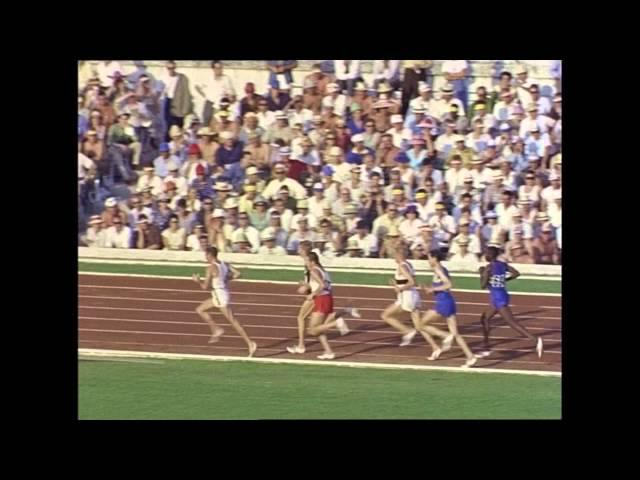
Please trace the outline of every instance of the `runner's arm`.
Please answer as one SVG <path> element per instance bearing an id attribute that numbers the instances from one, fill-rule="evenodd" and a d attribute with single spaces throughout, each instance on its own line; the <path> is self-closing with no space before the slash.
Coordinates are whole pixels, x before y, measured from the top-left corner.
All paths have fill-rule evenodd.
<path id="1" fill-rule="evenodd" d="M 509 281 L 516 279 L 520 276 L 520 272 L 511 266 L 512 265 L 507 264 L 507 269 L 510 275 L 504 280 Z"/>
<path id="2" fill-rule="evenodd" d="M 241 276 L 241 272 L 233 266 L 231 265 L 229 265 L 229 270 L 230 276 L 229 274 L 230 280 L 234 280 L 240 277 Z"/>
<path id="3" fill-rule="evenodd" d="M 307 297 L 308 300 L 312 300 L 320 291 L 322 291 L 324 284 L 324 282 L 322 278 L 317 272 L 317 270 L 312 270 L 311 274 L 311 278 L 313 278 L 316 282 L 318 286 L 317 286 L 314 291 L 313 289 Z"/>
<path id="4" fill-rule="evenodd" d="M 489 271 L 487 267 L 483 266 L 484 267 L 480 267 L 480 274 L 481 288 L 483 289 L 487 289 L 489 280 Z"/>
<path id="5" fill-rule="evenodd" d="M 439 287 L 433 287 L 430 289 L 434 292 L 440 292 L 449 290 L 452 288 L 452 284 L 450 280 L 444 273 L 440 267 L 436 267 L 434 271 L 436 274 L 441 280 L 443 284 Z"/>

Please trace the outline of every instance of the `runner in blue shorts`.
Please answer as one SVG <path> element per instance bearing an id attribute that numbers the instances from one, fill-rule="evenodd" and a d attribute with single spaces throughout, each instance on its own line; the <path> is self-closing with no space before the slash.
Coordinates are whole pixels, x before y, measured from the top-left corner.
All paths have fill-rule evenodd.
<path id="1" fill-rule="evenodd" d="M 441 317 L 445 318 L 451 335 L 444 340 L 442 350 L 444 352 L 450 349 L 453 338 L 463 351 L 467 358 L 466 362 L 461 366 L 466 368 L 475 365 L 477 358 L 471 351 L 466 342 L 460 334 L 458 330 L 456 315 L 456 305 L 455 300 L 451 292 L 452 285 L 448 270 L 440 263 L 444 255 L 443 250 L 435 249 L 429 253 L 428 258 L 430 265 L 434 272 L 434 275 L 431 287 L 422 286 L 423 290 L 426 294 L 434 294 L 435 300 L 435 308 L 427 311 L 422 318 L 422 327 L 426 326 L 429 322 Z M 439 349 L 429 359 L 434 360 L 438 358 L 440 351 Z"/>
<path id="2" fill-rule="evenodd" d="M 489 335 L 490 331 L 490 326 L 489 322 L 496 313 L 500 313 L 503 319 L 515 330 L 522 335 L 534 342 L 538 357 L 541 357 L 543 352 L 543 340 L 539 337 L 535 337 L 514 319 L 513 313 L 510 307 L 510 298 L 506 288 L 506 282 L 517 278 L 520 274 L 517 270 L 505 262 L 498 260 L 499 253 L 499 249 L 495 247 L 488 247 L 487 251 L 486 258 L 489 263 L 487 267 L 480 267 L 481 281 L 481 285 L 484 290 L 488 288 L 490 295 L 490 305 L 489 309 L 482 313 L 481 320 L 483 330 L 484 342 L 486 351 L 479 355 L 483 357 L 490 355 Z"/>

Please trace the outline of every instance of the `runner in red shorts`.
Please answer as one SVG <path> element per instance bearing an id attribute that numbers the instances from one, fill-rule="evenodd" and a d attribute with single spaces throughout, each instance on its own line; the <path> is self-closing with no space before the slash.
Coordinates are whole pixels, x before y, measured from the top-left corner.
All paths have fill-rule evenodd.
<path id="1" fill-rule="evenodd" d="M 333 299 L 331 281 L 328 273 L 324 269 L 320 263 L 318 255 L 314 252 L 310 252 L 305 260 L 306 266 L 310 273 L 310 282 L 311 292 L 306 299 L 314 301 L 314 307 L 312 312 L 308 331 L 312 336 L 317 336 L 324 349 L 324 353 L 316 358 L 326 360 L 330 360 L 336 358 L 328 342 L 325 332 L 335 326 L 342 331 L 348 331 L 344 319 L 340 317 L 334 320 L 335 316 L 333 304 Z"/>

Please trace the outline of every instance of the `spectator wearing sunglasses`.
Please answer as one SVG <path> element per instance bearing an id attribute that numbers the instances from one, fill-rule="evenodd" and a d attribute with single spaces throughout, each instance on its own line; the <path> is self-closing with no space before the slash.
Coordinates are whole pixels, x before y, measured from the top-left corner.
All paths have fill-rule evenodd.
<path id="1" fill-rule="evenodd" d="M 162 232 L 162 242 L 164 250 L 184 250 L 185 248 L 186 234 L 185 229 L 180 227 L 177 216 L 173 215 L 169 221 L 169 227 Z"/>
<path id="2" fill-rule="evenodd" d="M 122 219 L 116 216 L 113 220 L 112 225 L 107 230 L 106 246 L 112 248 L 119 248 L 123 249 L 134 248 L 132 244 L 132 233 L 130 227 L 124 225 Z"/>

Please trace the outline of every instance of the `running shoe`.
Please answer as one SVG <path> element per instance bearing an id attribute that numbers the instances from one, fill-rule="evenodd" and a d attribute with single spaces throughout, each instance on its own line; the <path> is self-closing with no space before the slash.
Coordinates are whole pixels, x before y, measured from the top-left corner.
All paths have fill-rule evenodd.
<path id="1" fill-rule="evenodd" d="M 316 357 L 319 359 L 324 360 L 332 360 L 335 358 L 335 354 L 333 352 L 331 353 L 325 353 Z"/>
<path id="2" fill-rule="evenodd" d="M 428 360 L 432 360 L 430 361 L 436 360 L 439 358 L 442 352 L 442 350 L 441 349 L 437 349 L 432 352 L 431 356 L 428 357 Z"/>
<path id="3" fill-rule="evenodd" d="M 474 355 L 473 357 L 469 359 L 463 364 L 461 368 L 469 368 L 473 366 L 477 363 L 478 357 Z"/>
<path id="4" fill-rule="evenodd" d="M 304 354 L 306 351 L 305 347 L 300 347 L 297 345 L 290 347 L 286 347 L 286 349 L 289 353 L 294 354 Z"/>
<path id="5" fill-rule="evenodd" d="M 336 327 L 338 328 L 340 335 L 344 336 L 345 335 L 349 333 L 349 329 L 343 317 L 338 317 L 336 320 Z"/>
<path id="6" fill-rule="evenodd" d="M 541 337 L 538 337 L 536 348 L 537 354 L 540 359 L 543 353 L 543 341 Z"/>
<path id="7" fill-rule="evenodd" d="M 417 332 L 414 328 L 413 330 L 402 336 L 402 340 L 400 344 L 401 347 L 409 345 L 412 341 Z"/>
<path id="8" fill-rule="evenodd" d="M 452 348 L 452 344 L 454 339 L 454 334 L 450 334 L 446 337 L 445 337 L 442 343 L 442 352 L 446 352 L 450 350 Z"/>

